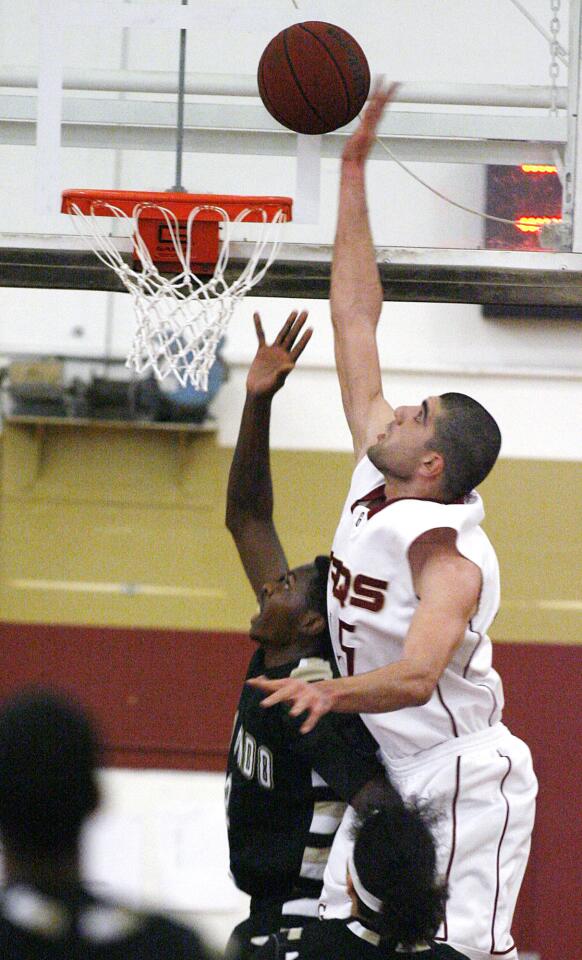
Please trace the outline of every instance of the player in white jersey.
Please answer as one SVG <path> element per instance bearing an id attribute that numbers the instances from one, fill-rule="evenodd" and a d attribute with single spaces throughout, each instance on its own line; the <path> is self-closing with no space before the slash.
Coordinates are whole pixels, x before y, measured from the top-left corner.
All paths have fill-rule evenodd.
<path id="1" fill-rule="evenodd" d="M 425 532 L 445 527 L 456 534 L 456 549 L 481 571 L 482 582 L 478 606 L 468 621 L 426 703 L 419 709 L 417 702 L 391 712 L 365 714 L 366 722 L 376 735 L 389 762 L 408 758 L 450 739 L 487 729 L 500 720 L 503 703 L 502 681 L 493 669 L 491 644 L 486 632 L 497 611 L 499 600 L 499 572 L 495 552 L 479 524 L 484 515 L 481 498 L 474 491 L 463 504 L 444 504 L 412 498 L 387 500 L 384 495 L 384 478 L 367 456 L 358 463 L 333 544 L 328 595 L 328 609 L 335 654 L 342 674 L 349 676 L 368 672 L 400 659 L 413 615 L 419 606 L 408 552 Z"/>
<path id="2" fill-rule="evenodd" d="M 417 405 L 392 409 L 383 396 L 376 333 L 383 297 L 367 213 L 365 190 L 365 163 L 383 110 L 393 91 L 378 90 L 343 153 L 339 211 L 332 272 L 331 304 L 337 366 L 344 408 L 353 439 L 357 465 L 332 549 L 329 592 L 330 629 L 342 677 L 307 686 L 299 680 L 252 681 L 270 695 L 262 703 L 290 702 L 293 716 L 308 711 L 302 729 L 307 733 L 327 711 L 360 712 L 380 744 L 387 767 L 403 795 L 436 798 L 444 814 L 440 829 L 440 866 L 451 889 L 445 919 L 438 936 L 472 959 L 518 958 L 509 928 L 528 857 L 537 786 L 528 748 L 500 723 L 503 704 L 502 684 L 491 664 L 492 652 L 487 632 L 499 603 L 499 577 L 495 552 L 479 525 L 483 517 L 482 499 L 473 491 L 494 465 L 500 446 L 500 431 L 490 414 L 475 400 L 460 394 L 433 395 Z M 337 846 L 328 866 L 329 905 L 344 882 L 347 851 Z M 341 903 L 332 915 L 342 915 Z"/>

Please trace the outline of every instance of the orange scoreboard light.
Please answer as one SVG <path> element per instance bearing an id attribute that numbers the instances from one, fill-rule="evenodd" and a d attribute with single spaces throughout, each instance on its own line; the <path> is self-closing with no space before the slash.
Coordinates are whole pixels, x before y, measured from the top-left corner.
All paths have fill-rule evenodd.
<path id="1" fill-rule="evenodd" d="M 561 222 L 562 190 L 556 167 L 549 164 L 531 164 L 525 163 L 520 166 L 488 166 L 487 174 L 486 212 L 513 222 L 504 223 L 486 219 L 486 248 L 512 250 L 540 250 L 540 233 L 542 225 Z"/>
<path id="2" fill-rule="evenodd" d="M 543 225 L 562 222 L 562 189 L 556 167 L 549 164 L 524 163 L 520 166 L 490 165 L 487 169 L 486 213 L 511 221 L 507 223 L 489 219 L 485 220 L 485 247 L 489 249 L 522 251 L 541 251 L 540 234 Z M 569 305 L 550 305 L 500 304 L 495 303 L 482 305 L 482 315 L 491 318 L 520 318 L 546 320 L 582 319 L 580 308 Z"/>

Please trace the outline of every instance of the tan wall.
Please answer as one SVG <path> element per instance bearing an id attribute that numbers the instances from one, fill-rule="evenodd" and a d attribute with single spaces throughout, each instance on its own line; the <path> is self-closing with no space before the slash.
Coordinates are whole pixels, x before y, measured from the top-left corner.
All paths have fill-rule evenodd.
<path id="1" fill-rule="evenodd" d="M 6 424 L 2 441 L 0 611 L 4 621 L 101 625 L 194 630 L 244 630 L 255 605 L 223 522 L 226 482 L 232 451 L 218 446 L 213 433 L 158 429 L 109 428 L 95 424 L 85 426 Z M 503 603 L 493 631 L 496 639 L 579 643 L 582 618 L 581 571 L 582 464 L 502 459 L 482 489 L 487 509 L 486 527 L 498 550 L 502 569 Z M 274 451 L 273 469 L 278 527 L 292 565 L 328 551 L 351 471 L 351 457 L 344 453 Z"/>
<path id="2" fill-rule="evenodd" d="M 212 434 L 126 428 L 12 425 L 3 433 L 1 523 L 0 698 L 28 683 L 55 685 L 76 695 L 95 716 L 104 732 L 105 762 L 114 767 L 223 770 L 232 720 L 251 645 L 244 633 L 254 602 L 223 524 L 226 477 L 232 451 L 218 447 Z M 503 605 L 492 632 L 503 643 L 495 653 L 507 696 L 506 723 L 530 744 L 541 788 L 532 851 L 513 931 L 521 946 L 551 960 L 574 956 L 579 931 L 574 912 L 560 909 L 573 895 L 578 854 L 576 796 L 580 775 L 579 649 L 581 606 L 580 594 L 582 489 L 580 464 L 505 460 L 482 488 L 488 509 L 487 527 L 497 546 L 503 571 Z M 276 452 L 273 456 L 278 525 L 292 565 L 328 549 L 351 469 L 349 454 Z"/>

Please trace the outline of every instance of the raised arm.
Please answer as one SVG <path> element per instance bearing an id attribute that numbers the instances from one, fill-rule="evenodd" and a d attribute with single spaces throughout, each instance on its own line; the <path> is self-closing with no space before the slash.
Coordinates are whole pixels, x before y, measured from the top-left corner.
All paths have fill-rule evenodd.
<path id="1" fill-rule="evenodd" d="M 386 89 L 379 88 L 373 95 L 358 129 L 347 142 L 342 158 L 338 216 L 332 266 L 330 299 L 336 362 L 344 410 L 352 436 L 356 460 L 360 459 L 371 444 L 393 418 L 393 410 L 383 395 L 376 331 L 383 303 L 383 293 L 373 244 L 366 200 L 365 179 L 365 164 L 376 135 L 376 130 L 384 109 L 396 89 L 394 85 Z"/>
<path id="2" fill-rule="evenodd" d="M 292 312 L 271 345 L 266 343 L 259 314 L 253 315 L 258 341 L 258 348 L 247 378 L 247 393 L 236 447 L 229 475 L 227 494 L 226 525 L 233 537 L 247 576 L 257 597 L 265 583 L 283 575 L 289 568 L 273 522 L 273 496 L 270 465 L 269 436 L 272 398 L 282 386 L 311 337 L 312 330 L 302 331 L 307 318 L 307 312 Z"/>

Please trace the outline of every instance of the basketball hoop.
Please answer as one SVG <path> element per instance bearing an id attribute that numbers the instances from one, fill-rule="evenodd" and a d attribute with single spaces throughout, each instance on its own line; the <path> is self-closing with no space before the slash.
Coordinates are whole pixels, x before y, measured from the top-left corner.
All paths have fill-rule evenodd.
<path id="1" fill-rule="evenodd" d="M 114 271 L 132 296 L 137 323 L 126 365 L 140 374 L 150 368 L 160 381 L 173 373 L 181 385 L 207 390 L 208 374 L 237 303 L 263 278 L 278 253 L 280 225 L 291 218 L 292 200 L 282 197 L 246 197 L 127 191 L 67 190 L 63 192 L 62 212 L 70 214 L 78 234 L 88 238 L 97 257 Z M 238 277 L 229 284 L 224 277 L 229 258 L 232 223 L 262 223 L 251 258 Z M 113 217 L 129 223 L 133 231 L 133 265 L 128 265 L 101 223 L 102 217 Z"/>

